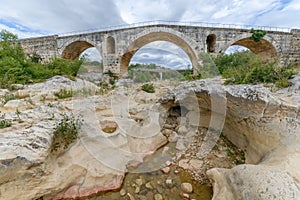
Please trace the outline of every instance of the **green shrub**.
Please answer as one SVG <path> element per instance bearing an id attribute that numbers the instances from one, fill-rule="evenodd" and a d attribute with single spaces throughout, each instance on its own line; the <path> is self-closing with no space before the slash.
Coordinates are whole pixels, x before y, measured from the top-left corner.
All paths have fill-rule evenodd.
<path id="1" fill-rule="evenodd" d="M 182 72 L 181 73 L 185 80 L 190 81 L 201 79 L 201 74 L 197 75 L 199 76 L 194 76 L 193 71 L 191 68 L 190 70 L 186 70 Z"/>
<path id="2" fill-rule="evenodd" d="M 4 106 L 8 101 L 16 99 L 20 99 L 20 96 L 16 94 L 6 94 L 2 96 L 1 98 L 1 102 Z"/>
<path id="3" fill-rule="evenodd" d="M 215 58 L 215 62 L 223 78 L 226 78 L 225 84 L 247 84 L 272 83 L 276 85 L 276 87 L 282 88 L 283 87 L 287 87 L 291 84 L 287 81 L 296 73 L 296 68 L 292 65 L 282 67 L 278 67 L 276 62 L 264 63 L 261 58 L 254 54 L 250 52 L 239 52 L 234 54 L 226 55 L 220 55 Z"/>
<path id="4" fill-rule="evenodd" d="M 291 86 L 291 82 L 289 82 L 287 78 L 282 78 L 280 79 L 275 82 L 275 86 L 278 88 L 285 88 Z"/>
<path id="5" fill-rule="evenodd" d="M 265 36 L 267 32 L 262 30 L 257 30 L 251 29 L 251 33 L 252 33 L 251 39 L 252 39 L 256 42 L 258 42 Z"/>
<path id="6" fill-rule="evenodd" d="M 5 114 L 0 114 L 0 129 L 6 128 L 11 126 L 12 124 L 12 120 L 6 119 L 5 118 Z"/>
<path id="7" fill-rule="evenodd" d="M 105 94 L 113 88 L 112 86 L 105 82 L 100 82 L 98 86 L 99 88 L 98 92 L 97 90 L 96 93 L 101 95 Z"/>
<path id="8" fill-rule="evenodd" d="M 73 61 L 69 61 L 62 58 L 54 58 L 51 62 L 47 64 L 47 67 L 51 70 L 54 75 L 62 75 L 71 77 L 75 77 L 76 76 L 83 61 L 82 59 L 77 59 Z"/>
<path id="9" fill-rule="evenodd" d="M 84 59 L 78 59 L 74 61 L 70 61 L 60 58 L 53 58 L 50 62 L 46 63 L 41 63 L 41 56 L 36 53 L 26 56 L 21 47 L 17 41 L 17 36 L 4 30 L 0 32 L 0 88 L 9 88 L 11 84 L 26 84 L 40 82 L 53 76 L 58 75 L 66 76 L 73 79 L 76 75 Z"/>
<path id="10" fill-rule="evenodd" d="M 143 84 L 141 87 L 142 90 L 148 93 L 155 93 L 155 89 L 153 83 L 145 83 L 147 84 Z"/>
<path id="11" fill-rule="evenodd" d="M 57 99 L 63 99 L 68 98 L 73 96 L 73 92 L 72 90 L 68 90 L 64 88 L 62 89 L 60 89 L 60 91 L 53 94 L 57 97 L 59 98 Z"/>
<path id="12" fill-rule="evenodd" d="M 64 114 L 62 119 L 56 126 L 53 133 L 53 137 L 52 141 L 51 152 L 55 152 L 64 150 L 68 148 L 70 144 L 74 143 L 77 139 L 78 137 L 78 133 L 82 123 L 82 119 L 81 121 L 80 118 L 75 118 L 73 115 L 69 116 L 65 114 Z"/>

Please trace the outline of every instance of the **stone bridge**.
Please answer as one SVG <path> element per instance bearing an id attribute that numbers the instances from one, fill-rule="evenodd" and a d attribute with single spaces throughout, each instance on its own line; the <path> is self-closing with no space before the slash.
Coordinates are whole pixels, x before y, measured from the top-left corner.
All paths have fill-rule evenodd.
<path id="1" fill-rule="evenodd" d="M 177 45 L 188 55 L 193 66 L 194 73 L 197 73 L 198 61 L 198 57 L 201 52 L 205 52 L 214 55 L 224 53 L 229 46 L 234 45 L 240 45 L 246 47 L 266 60 L 277 60 L 283 65 L 293 62 L 300 63 L 300 29 L 295 29 L 268 27 L 258 27 L 238 25 L 211 24 L 197 23 L 167 22 L 158 21 L 154 22 L 140 23 L 136 24 L 112 27 L 99 30 L 83 32 L 24 39 L 20 40 L 21 45 L 26 53 L 31 54 L 35 53 L 41 56 L 43 60 L 48 60 L 52 57 L 60 57 L 71 60 L 78 58 L 82 52 L 91 47 L 95 47 L 100 53 L 103 60 L 104 71 L 111 70 L 121 75 L 127 72 L 128 66 L 132 57 L 140 48 L 149 43 L 156 41 L 167 41 Z M 260 30 L 264 30 L 268 33 L 258 43 L 251 39 L 251 28 Z"/>

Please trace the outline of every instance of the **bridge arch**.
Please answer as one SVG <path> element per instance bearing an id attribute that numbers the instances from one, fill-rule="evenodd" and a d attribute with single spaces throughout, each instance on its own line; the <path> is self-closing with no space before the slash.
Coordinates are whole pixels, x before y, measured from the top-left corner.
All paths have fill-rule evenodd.
<path id="1" fill-rule="evenodd" d="M 114 37 L 110 36 L 109 35 L 106 39 L 106 45 L 107 53 L 110 54 L 115 54 L 115 41 Z"/>
<path id="2" fill-rule="evenodd" d="M 228 43 L 222 50 L 222 52 L 225 52 L 227 48 L 228 48 L 233 45 L 239 45 L 247 48 L 259 56 L 265 61 L 275 61 L 279 59 L 282 53 L 281 46 L 277 45 L 275 40 L 267 35 L 263 37 L 260 41 L 256 42 L 252 39 L 251 38 L 252 33 L 248 33 L 241 36 L 235 38 L 229 42 Z"/>
<path id="3" fill-rule="evenodd" d="M 194 73 L 198 72 L 197 71 L 198 57 L 195 51 L 195 50 L 197 46 L 191 39 L 187 39 L 184 35 L 179 32 L 173 30 L 173 29 L 164 28 L 162 29 L 156 29 L 148 31 L 142 33 L 137 35 L 133 41 L 131 41 L 129 46 L 125 49 L 123 54 L 121 57 L 120 69 L 121 75 L 126 74 L 127 72 L 130 61 L 134 54 L 142 47 L 152 42 L 159 41 L 164 41 L 172 43 L 178 46 L 179 47 L 187 54 L 191 61 L 193 66 Z"/>
<path id="4" fill-rule="evenodd" d="M 216 52 L 215 51 L 216 41 L 216 35 L 214 34 L 209 34 L 206 39 L 207 51 L 207 52 L 212 53 Z"/>
<path id="5" fill-rule="evenodd" d="M 72 40 L 70 40 L 64 44 L 61 48 L 61 57 L 68 60 L 74 60 L 80 56 L 80 54 L 89 48 L 94 47 L 96 47 L 99 52 L 100 53 L 99 49 L 95 43 L 93 41 L 85 40 L 75 38 Z"/>

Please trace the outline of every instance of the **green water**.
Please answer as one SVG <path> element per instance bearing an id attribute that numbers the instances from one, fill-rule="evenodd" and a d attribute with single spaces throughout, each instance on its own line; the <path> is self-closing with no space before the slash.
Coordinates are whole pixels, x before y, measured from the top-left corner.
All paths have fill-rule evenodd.
<path id="1" fill-rule="evenodd" d="M 190 199 L 203 200 L 212 200 L 212 188 L 207 185 L 203 185 L 198 182 L 193 180 L 190 174 L 177 166 L 173 165 L 174 166 L 170 166 L 170 172 L 167 174 L 165 174 L 159 169 L 151 172 L 135 173 L 132 172 L 127 174 L 122 185 L 121 189 L 117 191 L 110 191 L 105 193 L 99 194 L 97 196 L 86 198 L 92 200 L 117 200 L 121 199 L 140 200 L 149 200 L 154 199 L 154 195 L 160 195 L 165 200 L 179 200 L 184 199 L 182 196 L 181 183 L 186 182 L 191 183 L 193 187 L 193 192 L 189 194 Z M 145 165 L 151 165 L 158 162 L 165 163 L 161 155 L 163 148 L 161 149 L 145 159 L 145 163 L 137 168 L 143 168 L 148 167 Z M 170 157 L 174 156 L 176 151 L 173 144 L 168 144 L 167 147 L 169 150 Z M 127 193 L 123 196 L 120 195 L 120 191 L 122 189 Z M 172 184 L 167 184 L 166 181 L 167 179 L 172 180 Z"/>

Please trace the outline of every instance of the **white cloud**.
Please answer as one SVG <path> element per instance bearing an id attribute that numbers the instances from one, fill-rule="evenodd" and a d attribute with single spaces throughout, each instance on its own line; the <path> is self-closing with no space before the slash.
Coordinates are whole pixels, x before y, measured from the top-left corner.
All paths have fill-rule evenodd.
<path id="1" fill-rule="evenodd" d="M 83 1 L 79 0 L 53 0 L 49 1 L 33 0 L 20 1 L 14 0 L 1 0 L 0 14 L 0 18 L 10 22 L 20 24 L 34 30 L 40 30 L 52 33 L 59 33 L 63 32 L 84 30 L 94 28 L 118 24 L 124 23 L 114 2 L 110 0 L 103 0 L 99 1 L 95 0 L 87 0 Z"/>
<path id="2" fill-rule="evenodd" d="M 121 0 L 115 0 L 117 5 L 119 8 L 121 15 L 127 23 L 133 23 L 146 21 L 159 20 L 164 20 L 177 21 L 181 20 L 182 15 L 184 14 L 187 8 L 186 1 L 180 0 L 166 1 L 168 0 L 151 0 L 153 1 L 145 0 L 138 0 L 140 1 L 132 0 L 125 1 Z"/>
<path id="3" fill-rule="evenodd" d="M 137 1 L 133 0 L 122 1 L 124 0 L 115 0 L 116 4 L 120 11 L 123 20 L 128 23 L 134 23 L 144 21 L 158 20 L 183 21 L 201 22 L 241 24 L 253 24 L 253 23 L 265 25 L 261 19 L 265 19 L 265 15 L 270 18 L 275 14 L 279 19 L 281 15 L 291 17 L 291 15 L 284 8 L 292 7 L 300 13 L 300 5 L 299 0 L 251 0 L 253 1 L 245 0 L 213 0 L 209 1 L 203 0 L 178 0 L 174 1 L 160 0 L 152 0 L 154 1 L 142 0 Z M 270 24 L 268 25 L 286 26 L 283 20 L 279 20 L 279 22 Z M 292 20 L 292 25 L 300 27 L 300 21 Z M 278 9 L 283 9 L 283 12 L 278 13 Z M 294 12 L 294 18 L 298 15 Z"/>
<path id="4" fill-rule="evenodd" d="M 191 65 L 190 59 L 187 55 L 181 48 L 174 44 L 168 42 L 162 41 L 158 41 L 147 44 L 138 51 L 136 53 L 132 58 L 131 63 L 155 64 L 169 68 L 175 68 L 177 69 L 182 68 L 180 69 L 185 68 L 189 65 Z"/>
<path id="5" fill-rule="evenodd" d="M 122 24 L 156 20 L 183 21 L 240 24 L 252 24 L 269 26 L 290 27 L 296 27 L 300 28 L 300 0 L 214 0 L 152 0 L 92 0 L 54 0 L 48 1 L 44 0 L 28 0 L 24 1 L 16 0 L 1 0 L 0 15 L 0 29 L 5 29 L 16 34 L 21 38 L 46 34 L 54 34 L 92 29 Z M 181 49 L 176 46 L 157 42 L 159 43 L 152 43 L 144 49 L 140 55 L 150 60 L 157 59 L 161 62 L 167 65 L 176 65 L 181 62 L 185 64 L 190 61 L 187 57 L 183 58 L 184 54 Z M 155 51 L 169 56 L 156 58 Z M 179 57 L 182 61 L 177 61 Z M 90 53 L 91 56 L 96 54 Z M 148 49 L 148 54 L 145 50 Z"/>
<path id="6" fill-rule="evenodd" d="M 95 61 L 102 62 L 102 58 L 100 52 L 94 47 L 92 48 L 90 48 L 84 51 L 81 55 L 82 57 L 83 55 L 91 61 Z"/>
<path id="7" fill-rule="evenodd" d="M 165 0 L 138 0 L 100 0 L 54 0 L 50 1 L 32 0 L 21 1 L 13 0 L 1 0 L 0 15 L 0 24 L 2 20 L 26 27 L 33 31 L 48 34 L 77 31 L 127 23 L 131 23 L 155 20 L 186 21 L 211 22 L 217 23 L 258 24 L 267 25 L 286 26 L 287 21 L 289 26 L 300 27 L 299 15 L 300 9 L 300 0 L 251 0 L 213 0 L 209 1 L 205 0 L 175 0 L 171 1 Z"/>
<path id="8" fill-rule="evenodd" d="M 296 28 L 300 29 L 300 0 L 295 0 L 297 1 L 293 1 L 288 5 L 282 9 L 277 9 L 267 13 L 257 18 L 256 23 L 261 25 L 270 26 L 287 27 Z"/>

